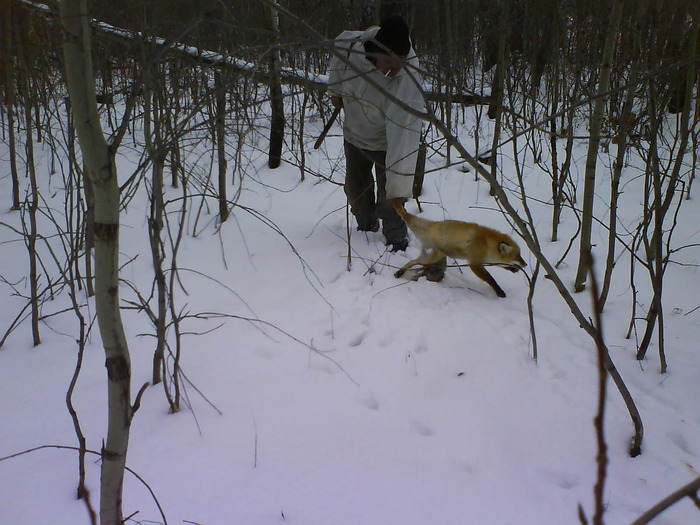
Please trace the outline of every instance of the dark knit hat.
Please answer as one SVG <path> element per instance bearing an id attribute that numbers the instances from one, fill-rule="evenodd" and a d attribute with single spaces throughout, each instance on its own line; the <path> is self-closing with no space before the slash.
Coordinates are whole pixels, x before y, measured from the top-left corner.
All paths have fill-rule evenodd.
<path id="1" fill-rule="evenodd" d="M 401 16 L 396 15 L 387 18 L 380 24 L 380 28 L 375 37 L 375 41 L 380 45 L 376 45 L 373 51 L 388 54 L 387 49 L 397 55 L 403 56 L 408 55 L 411 45 L 409 38 L 409 29 L 405 21 Z"/>

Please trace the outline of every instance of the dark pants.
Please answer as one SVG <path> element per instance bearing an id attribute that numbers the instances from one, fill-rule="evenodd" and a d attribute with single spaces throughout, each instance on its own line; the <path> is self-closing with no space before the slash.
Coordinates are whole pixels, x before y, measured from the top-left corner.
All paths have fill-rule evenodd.
<path id="1" fill-rule="evenodd" d="M 363 230 L 369 230 L 371 225 L 375 224 L 378 218 L 382 220 L 382 231 L 388 244 L 393 244 L 407 238 L 407 227 L 393 208 L 387 201 L 385 188 L 386 180 L 385 165 L 386 151 L 370 151 L 361 149 L 345 141 L 344 145 L 346 161 L 346 175 L 344 190 L 350 205 L 351 213 L 355 216 L 359 228 Z M 375 195 L 375 181 L 372 171 L 373 167 L 376 175 L 376 198 Z"/>

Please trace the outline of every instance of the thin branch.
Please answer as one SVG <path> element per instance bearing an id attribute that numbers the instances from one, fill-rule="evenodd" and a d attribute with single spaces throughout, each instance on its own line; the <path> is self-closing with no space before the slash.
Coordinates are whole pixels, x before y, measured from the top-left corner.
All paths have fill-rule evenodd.
<path id="1" fill-rule="evenodd" d="M 693 481 L 682 487 L 665 498 L 648 510 L 630 525 L 645 525 L 660 514 L 685 497 L 692 499 L 700 511 L 700 505 L 697 494 L 700 489 L 700 476 Z"/>
<path id="2" fill-rule="evenodd" d="M 3 457 L 0 457 L 0 462 L 26 455 L 40 450 L 49 449 L 67 450 L 81 452 L 80 448 L 72 446 L 48 444 L 35 447 Z M 128 466 L 124 469 L 131 474 L 147 489 L 156 505 L 163 520 L 163 524 L 167 525 L 168 522 L 162 507 L 154 491 L 148 483 L 138 474 Z M 89 449 L 85 449 L 84 451 L 95 456 L 102 457 L 102 453 Z"/>

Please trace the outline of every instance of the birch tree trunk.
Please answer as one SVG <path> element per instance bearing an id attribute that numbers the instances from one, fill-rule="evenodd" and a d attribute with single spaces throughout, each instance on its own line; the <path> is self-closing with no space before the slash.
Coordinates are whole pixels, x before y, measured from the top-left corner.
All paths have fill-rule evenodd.
<path id="1" fill-rule="evenodd" d="M 128 347 L 119 310 L 118 276 L 119 234 L 119 191 L 114 156 L 103 135 L 98 114 L 91 57 L 91 33 L 85 0 L 61 0 L 60 7 L 66 76 L 76 130 L 85 166 L 86 183 L 93 187 L 95 203 L 95 299 L 98 324 L 105 352 L 108 381 L 108 421 L 107 438 L 102 450 L 100 517 L 100 525 L 119 525 L 123 522 L 122 507 L 122 489 L 132 411 L 130 400 L 131 371 Z"/>
<path id="2" fill-rule="evenodd" d="M 593 207 L 595 192 L 597 158 L 601 135 L 601 129 L 610 81 L 611 66 L 622 13 L 623 0 L 614 2 L 606 34 L 599 80 L 593 111 L 590 122 L 590 136 L 585 171 L 582 210 L 582 226 L 580 244 L 578 269 L 574 285 L 574 291 L 579 292 L 585 289 L 587 270 L 588 272 L 586 261 L 592 247 L 591 239 L 593 218 Z"/>

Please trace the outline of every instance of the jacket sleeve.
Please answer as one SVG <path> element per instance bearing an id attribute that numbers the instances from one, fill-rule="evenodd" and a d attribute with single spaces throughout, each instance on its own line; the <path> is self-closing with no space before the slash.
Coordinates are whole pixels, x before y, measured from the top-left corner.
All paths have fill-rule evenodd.
<path id="1" fill-rule="evenodd" d="M 328 81 L 328 90 L 331 95 L 341 96 L 342 82 L 345 80 L 347 72 L 347 64 L 332 52 L 329 66 Z M 363 32 L 355 31 L 344 31 L 336 38 L 333 44 L 335 49 L 345 55 L 347 55 L 354 42 L 353 41 L 361 36 Z"/>
<path id="2" fill-rule="evenodd" d="M 386 195 L 388 199 L 400 197 L 411 198 L 420 141 L 420 133 L 423 119 L 413 115 L 391 100 L 387 100 L 386 115 L 386 127 L 387 149 L 386 159 L 387 169 Z M 423 97 L 414 79 L 408 74 L 402 76 L 401 81 L 392 92 L 394 96 L 408 106 L 420 112 L 424 111 Z"/>

